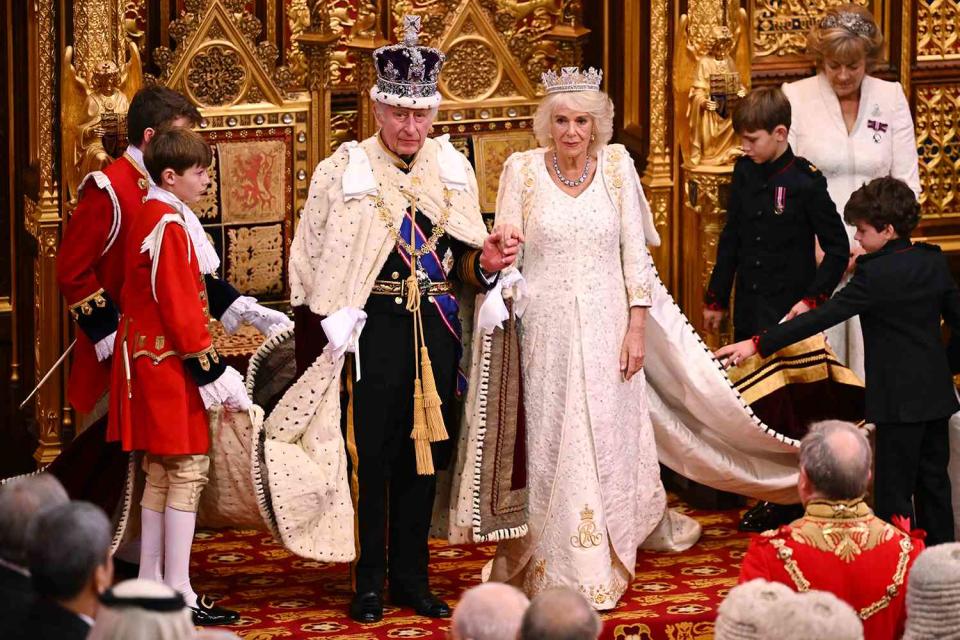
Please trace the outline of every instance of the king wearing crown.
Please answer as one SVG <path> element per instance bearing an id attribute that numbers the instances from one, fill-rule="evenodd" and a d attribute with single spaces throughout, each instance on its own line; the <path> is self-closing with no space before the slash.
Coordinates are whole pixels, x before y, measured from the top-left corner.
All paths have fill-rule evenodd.
<path id="1" fill-rule="evenodd" d="M 427 138 L 441 99 L 436 83 L 445 58 L 437 49 L 418 45 L 419 17 L 406 16 L 404 42 L 375 50 L 376 83 L 370 90 L 379 131 L 367 140 L 346 143 L 317 166 L 291 249 L 290 268 L 291 302 L 295 310 L 298 378 L 267 420 L 268 485 L 274 504 L 297 505 L 276 513 L 284 544 L 299 555 L 330 561 L 354 561 L 351 618 L 368 624 L 382 619 L 384 584 L 388 583 L 392 603 L 430 617 L 448 617 L 451 608 L 431 592 L 428 582 L 428 536 L 436 486 L 435 471 L 445 468 L 451 457 L 450 435 L 459 420 L 456 399 L 465 382 L 457 370 L 462 351 L 458 292 L 462 287 L 490 288 L 500 270 L 515 261 L 518 240 L 487 233 L 480 212 L 475 175 L 469 162 L 445 137 Z"/>

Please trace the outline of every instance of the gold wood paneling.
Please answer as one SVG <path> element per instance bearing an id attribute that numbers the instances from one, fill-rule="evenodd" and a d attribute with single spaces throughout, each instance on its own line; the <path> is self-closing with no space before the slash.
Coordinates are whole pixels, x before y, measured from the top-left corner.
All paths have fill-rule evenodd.
<path id="1" fill-rule="evenodd" d="M 924 61 L 960 60 L 960 4 L 960 0 L 923 0 L 916 2 L 916 24 L 917 60 Z M 904 4 L 909 6 L 912 2 L 904 0 Z"/>
<path id="2" fill-rule="evenodd" d="M 772 56 L 780 57 L 804 55 L 807 35 L 829 6 L 840 4 L 848 0 L 808 0 L 788 2 L 781 0 L 753 0 L 753 29 L 754 57 L 761 58 Z M 862 6 L 870 6 L 869 0 L 852 0 Z M 882 24 L 881 14 L 877 13 L 878 23 Z M 874 1 L 875 6 L 882 3 Z"/>
<path id="3" fill-rule="evenodd" d="M 960 81 L 931 86 L 916 86 L 915 125 L 920 154 L 920 171 L 923 193 L 921 197 L 924 219 L 960 217 L 960 134 L 957 130 L 957 115 L 960 111 Z"/>
<path id="4" fill-rule="evenodd" d="M 671 239 L 672 225 L 671 207 L 673 200 L 674 179 L 671 147 L 668 137 L 668 93 L 667 54 L 669 50 L 669 0 L 651 0 L 650 5 L 650 28 L 649 51 L 650 69 L 649 84 L 650 88 L 649 105 L 649 150 L 646 167 L 642 180 L 654 219 L 654 223 L 661 238 L 661 245 L 652 251 L 664 283 L 673 284 L 675 270 Z M 643 111 L 636 80 L 625 85 L 625 101 L 632 101 L 635 106 L 624 113 Z M 635 19 L 628 10 L 627 23 L 639 24 L 639 15 Z M 630 126 L 625 116 L 624 123 L 625 129 Z"/>

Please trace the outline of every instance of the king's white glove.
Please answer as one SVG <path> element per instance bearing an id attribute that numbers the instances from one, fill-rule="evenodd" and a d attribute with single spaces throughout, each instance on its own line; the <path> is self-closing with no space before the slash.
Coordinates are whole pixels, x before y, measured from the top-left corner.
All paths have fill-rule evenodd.
<path id="1" fill-rule="evenodd" d="M 212 382 L 199 387 L 200 395 L 206 409 L 216 405 L 221 405 L 229 411 L 241 411 L 249 409 L 252 404 L 245 387 L 244 380 L 240 373 L 228 365 L 222 375 Z"/>

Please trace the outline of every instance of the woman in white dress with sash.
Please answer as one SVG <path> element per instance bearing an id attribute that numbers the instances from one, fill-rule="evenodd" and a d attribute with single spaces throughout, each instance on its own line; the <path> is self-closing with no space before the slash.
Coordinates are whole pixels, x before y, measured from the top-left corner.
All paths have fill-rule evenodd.
<path id="1" fill-rule="evenodd" d="M 908 102 L 899 83 L 885 81 L 866 74 L 882 52 L 883 36 L 869 9 L 849 4 L 831 8 L 810 33 L 807 50 L 816 62 L 818 72 L 815 76 L 783 85 L 783 90 L 791 102 L 792 114 L 789 141 L 795 153 L 806 158 L 820 169 L 826 178 L 829 192 L 841 216 L 851 193 L 874 178 L 888 176 L 903 180 L 918 196 L 921 192 L 916 137 Z M 826 332 L 830 343 L 840 359 L 863 379 L 863 345 L 859 319 L 856 317 Z M 847 225 L 851 248 L 851 262 L 864 251 L 853 238 L 855 227 Z M 840 286 L 844 286 L 849 277 L 845 277 Z"/>
<path id="2" fill-rule="evenodd" d="M 521 539 L 500 542 L 489 578 L 518 585 L 531 597 L 548 587 L 563 585 L 580 590 L 598 610 L 613 608 L 634 576 L 637 548 L 656 530 L 657 546 L 679 550 L 690 546 L 699 538 L 700 528 L 692 519 L 668 513 L 647 402 L 643 370 L 644 326 L 654 277 L 652 261 L 646 247 L 644 223 L 655 234 L 630 155 L 622 145 L 607 145 L 612 133 L 613 104 L 599 89 L 600 72 L 564 69 L 563 75 L 543 74 L 548 94 L 535 114 L 534 129 L 543 148 L 512 155 L 506 162 L 500 183 L 495 226 L 519 229 L 524 239 L 521 269 L 529 297 L 520 325 L 521 355 L 528 451 L 529 533 Z"/>

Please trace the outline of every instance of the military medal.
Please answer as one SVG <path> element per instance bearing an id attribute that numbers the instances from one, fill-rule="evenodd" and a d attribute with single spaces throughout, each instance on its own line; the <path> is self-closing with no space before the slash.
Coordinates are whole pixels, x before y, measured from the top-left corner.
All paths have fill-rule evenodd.
<path id="1" fill-rule="evenodd" d="M 777 186 L 775 189 L 775 205 L 774 210 L 777 215 L 781 215 L 785 211 L 786 197 L 786 187 L 782 186 Z"/>
<path id="2" fill-rule="evenodd" d="M 868 128 L 874 130 L 873 139 L 875 143 L 880 143 L 882 139 L 882 133 L 886 132 L 888 128 L 888 124 L 880 121 L 871 119 L 867 124 Z"/>

